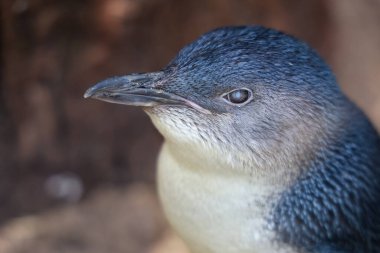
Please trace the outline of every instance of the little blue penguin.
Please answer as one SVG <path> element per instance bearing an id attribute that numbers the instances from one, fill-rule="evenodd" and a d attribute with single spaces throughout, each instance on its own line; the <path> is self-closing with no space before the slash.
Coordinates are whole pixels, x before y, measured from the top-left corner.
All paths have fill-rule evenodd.
<path id="1" fill-rule="evenodd" d="M 107 79 L 88 89 L 84 96 L 115 103 L 142 107 L 165 140 L 158 157 L 158 190 L 161 202 L 169 223 L 194 253 L 371 253 L 380 252 L 380 140 L 379 135 L 362 111 L 349 100 L 340 89 L 332 71 L 316 52 L 305 43 L 282 32 L 260 26 L 235 26 L 221 28 L 208 32 L 182 49 L 176 57 L 161 71 L 126 75 Z"/>

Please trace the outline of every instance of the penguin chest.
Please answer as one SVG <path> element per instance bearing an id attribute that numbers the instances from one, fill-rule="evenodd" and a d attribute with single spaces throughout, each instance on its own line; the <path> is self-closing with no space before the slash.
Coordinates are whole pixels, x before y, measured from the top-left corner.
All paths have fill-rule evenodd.
<path id="1" fill-rule="evenodd" d="M 196 168 L 189 168 L 186 163 L 178 162 L 164 145 L 161 151 L 158 166 L 158 184 L 160 197 L 164 211 L 171 225 L 187 244 L 193 253 L 242 253 L 295 252 L 281 245 L 277 245 L 274 241 L 275 234 L 270 228 L 268 218 L 273 202 L 265 188 L 261 187 L 256 187 L 248 179 L 210 172 L 201 171 Z"/>

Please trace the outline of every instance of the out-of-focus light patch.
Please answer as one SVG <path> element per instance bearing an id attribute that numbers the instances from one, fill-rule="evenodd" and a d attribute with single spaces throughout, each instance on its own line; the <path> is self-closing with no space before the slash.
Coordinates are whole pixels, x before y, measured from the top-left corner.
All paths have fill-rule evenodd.
<path id="1" fill-rule="evenodd" d="M 138 6 L 136 2 L 135 1 L 125 0 L 109 0 L 104 3 L 104 8 L 103 10 L 106 16 L 111 17 L 122 19 L 122 18 L 130 16 L 137 12 Z"/>
<path id="2" fill-rule="evenodd" d="M 14 1 L 14 2 L 12 6 L 12 11 L 17 12 L 15 13 L 20 13 L 26 11 L 28 9 L 29 5 L 27 0 L 18 0 Z"/>
<path id="3" fill-rule="evenodd" d="M 139 16 L 141 9 L 141 5 L 140 1 L 132 0 L 100 0 L 98 6 L 97 23 L 95 26 L 97 30 L 103 33 L 103 37 L 108 40 L 113 41 L 111 40 L 120 41 L 121 37 L 125 32 L 125 26 L 127 21 L 135 18 Z"/>
<path id="4" fill-rule="evenodd" d="M 83 194 L 83 184 L 81 180 L 77 175 L 69 173 L 59 173 L 61 174 L 56 174 L 49 177 L 47 179 L 45 182 L 45 190 L 48 195 L 53 198 L 67 202 L 73 203 L 79 201 Z"/>

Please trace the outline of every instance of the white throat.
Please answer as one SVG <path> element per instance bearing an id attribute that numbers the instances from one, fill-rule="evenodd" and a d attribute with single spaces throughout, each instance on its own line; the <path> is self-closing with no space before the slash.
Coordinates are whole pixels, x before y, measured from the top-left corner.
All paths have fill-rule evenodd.
<path id="1" fill-rule="evenodd" d="M 226 168 L 214 168 L 205 170 L 202 165 L 203 161 L 189 155 L 187 160 L 181 153 L 181 149 L 169 143 L 165 143 L 161 151 L 158 164 L 158 183 L 160 196 L 166 216 L 173 227 L 185 241 L 194 253 L 231 253 L 292 252 L 291 250 L 273 243 L 274 234 L 267 219 L 270 213 L 272 205 L 278 198 L 277 192 L 282 191 L 273 185 L 263 184 L 253 178 L 237 174 Z M 204 161 L 207 166 L 211 166 L 208 161 Z"/>

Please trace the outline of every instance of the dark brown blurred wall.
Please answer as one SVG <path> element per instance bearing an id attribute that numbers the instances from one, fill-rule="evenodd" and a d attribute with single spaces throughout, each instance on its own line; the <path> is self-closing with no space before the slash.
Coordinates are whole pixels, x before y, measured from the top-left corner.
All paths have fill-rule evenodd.
<path id="1" fill-rule="evenodd" d="M 369 114 L 371 118 L 380 128 L 380 1 L 372 0 L 353 1 L 251 0 L 199 0 L 195 1 L 161 0 L 100 0 L 92 1 L 2 0 L 1 5 L 1 29 L 0 146 L 0 221 L 7 217 L 40 210 L 57 202 L 48 197 L 44 189 L 44 184 L 49 176 L 58 173 L 71 173 L 82 181 L 86 193 L 101 184 L 127 184 L 132 181 L 154 182 L 154 165 L 161 138 L 141 110 L 81 99 L 85 89 L 95 82 L 107 77 L 132 72 L 152 71 L 163 67 L 179 49 L 202 33 L 219 26 L 242 24 L 261 24 L 285 31 L 305 40 L 318 50 L 333 68 L 344 91 Z"/>

